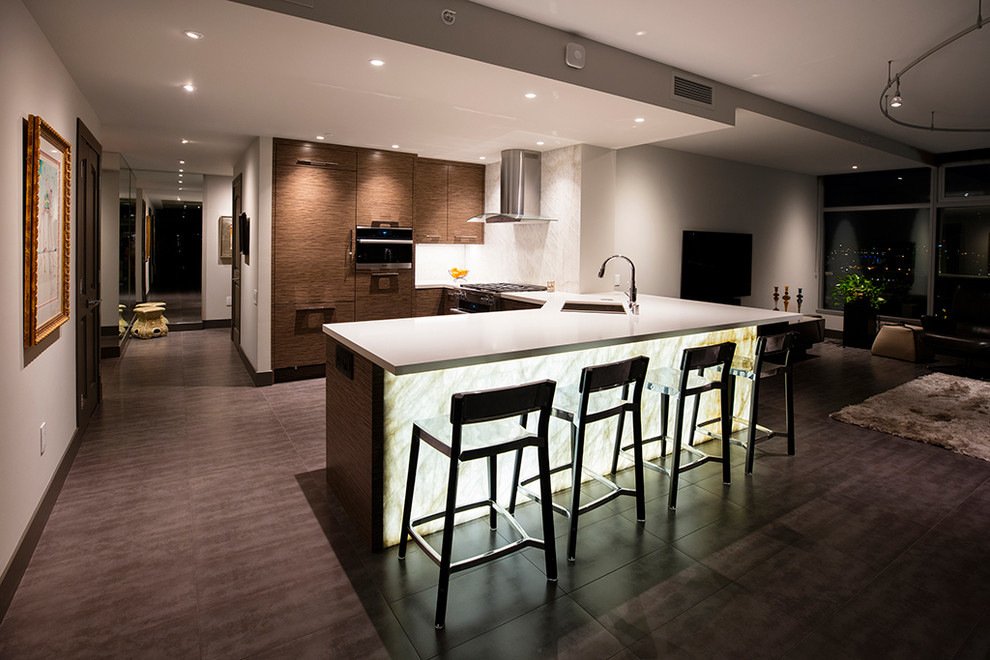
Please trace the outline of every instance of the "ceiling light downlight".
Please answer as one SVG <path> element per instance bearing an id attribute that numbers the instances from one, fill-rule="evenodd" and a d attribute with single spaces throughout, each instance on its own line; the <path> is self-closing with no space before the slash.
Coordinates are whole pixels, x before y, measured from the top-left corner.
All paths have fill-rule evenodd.
<path id="1" fill-rule="evenodd" d="M 375 67 L 380 67 L 384 66 L 385 62 L 383 60 L 375 58 L 375 59 L 368 60 L 370 64 Z"/>
<path id="2" fill-rule="evenodd" d="M 192 83 L 186 83 L 182 85 L 182 87 L 186 92 L 193 92 L 197 89 L 196 88 Z"/>
<path id="3" fill-rule="evenodd" d="M 203 39 L 205 35 L 197 31 L 191 30 L 186 30 L 183 34 L 187 37 L 193 40 L 199 40 Z"/>

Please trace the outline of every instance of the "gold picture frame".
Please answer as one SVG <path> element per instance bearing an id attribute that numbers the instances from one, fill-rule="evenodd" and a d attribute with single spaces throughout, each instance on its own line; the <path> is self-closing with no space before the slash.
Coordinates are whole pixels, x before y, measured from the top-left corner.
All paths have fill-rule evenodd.
<path id="1" fill-rule="evenodd" d="M 27 122 L 25 164 L 25 256 L 24 279 L 24 347 L 36 345 L 69 319 L 70 273 L 70 198 L 71 176 L 70 144 L 40 117 L 29 115 Z"/>
<path id="2" fill-rule="evenodd" d="M 223 264 L 230 264 L 232 261 L 232 238 L 233 220 L 232 216 L 219 216 L 219 261 Z"/>

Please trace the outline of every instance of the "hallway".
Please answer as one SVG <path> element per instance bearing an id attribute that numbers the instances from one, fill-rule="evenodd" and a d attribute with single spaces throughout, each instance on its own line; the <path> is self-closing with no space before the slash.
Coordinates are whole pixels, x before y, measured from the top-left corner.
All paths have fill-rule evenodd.
<path id="1" fill-rule="evenodd" d="M 326 491 L 324 472 L 324 388 L 322 379 L 254 388 L 229 340 L 229 329 L 175 333 L 159 339 L 131 342 L 125 357 L 104 362 L 104 401 L 86 434 L 42 539 L 0 630 L 0 658 L 198 658 L 575 657 L 985 658 L 990 645 L 990 512 L 990 464 L 937 448 L 834 422 L 826 413 L 925 373 L 924 366 L 870 357 L 868 352 L 821 343 L 797 368 L 797 457 L 757 453 L 756 474 L 746 479 L 736 456 L 732 485 L 723 490 L 716 465 L 686 473 L 676 514 L 667 513 L 664 480 L 649 473 L 647 523 L 640 528 L 630 519 L 629 502 L 597 510 L 583 521 L 577 563 L 562 562 L 558 585 L 546 585 L 538 554 L 516 555 L 454 577 L 447 631 L 437 634 L 431 626 L 437 569 L 416 549 L 400 564 L 393 549 L 371 556 Z M 468 523 L 457 537 L 469 552 L 490 541 L 486 526 Z M 772 423 L 780 413 L 778 386 L 765 386 L 765 412 Z M 769 452 L 781 452 L 782 441 L 761 445 Z"/>

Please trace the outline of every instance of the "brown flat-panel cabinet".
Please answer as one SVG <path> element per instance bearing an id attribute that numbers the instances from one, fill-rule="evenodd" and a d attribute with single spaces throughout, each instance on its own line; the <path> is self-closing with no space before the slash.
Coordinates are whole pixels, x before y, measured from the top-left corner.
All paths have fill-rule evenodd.
<path id="1" fill-rule="evenodd" d="M 480 244 L 484 242 L 484 223 L 467 223 L 468 219 L 482 212 L 484 207 L 484 166 L 427 159 L 417 159 L 414 188 L 414 238 L 417 243 L 443 243 Z"/>
<path id="2" fill-rule="evenodd" d="M 377 224 L 388 224 L 405 227 L 413 226 L 413 195 L 415 155 L 362 149 L 358 152 L 357 167 L 357 225 L 370 226 Z"/>
<path id="3" fill-rule="evenodd" d="M 416 161 L 414 185 L 414 240 L 418 243 L 447 243 L 447 164 L 442 162 L 420 159 Z"/>
<path id="4" fill-rule="evenodd" d="M 446 300 L 445 289 L 441 288 L 429 288 L 427 289 L 417 289 L 414 293 L 414 306 L 413 315 L 418 317 L 440 315 L 444 313 L 444 309 L 443 304 Z"/>
<path id="5" fill-rule="evenodd" d="M 275 304 L 273 319 L 273 346 L 272 365 L 274 369 L 312 365 L 321 363 L 325 356 L 325 336 L 322 330 L 323 323 L 349 322 L 354 320 L 354 302 L 347 302 Z"/>
<path id="6" fill-rule="evenodd" d="M 306 148 L 295 142 L 286 144 L 279 140 L 275 144 L 275 156 L 273 238 L 273 303 L 279 303 L 335 300 L 352 301 L 354 297 L 354 268 L 351 262 L 351 250 L 356 213 L 356 174 L 353 167 L 355 154 L 342 152 L 351 159 L 340 158 L 340 150 L 313 145 Z M 328 163 L 352 165 L 350 170 L 329 167 Z"/>
<path id="7" fill-rule="evenodd" d="M 360 321 L 410 317 L 413 310 L 414 278 L 413 269 L 404 270 L 358 271 L 356 293 L 356 320 Z"/>
<path id="8" fill-rule="evenodd" d="M 357 150 L 290 140 L 275 139 L 274 144 L 272 274 L 273 308 L 272 331 L 272 366 L 276 369 L 322 363 L 324 343 L 320 319 L 330 318 L 334 321 L 353 320 L 354 312 L 355 277 L 351 254 L 357 204 Z"/>
<path id="9" fill-rule="evenodd" d="M 449 243 L 483 244 L 485 224 L 478 222 L 468 222 L 468 219 L 482 213 L 484 209 L 484 187 L 485 171 L 484 166 L 468 164 L 451 164 L 448 168 L 448 214 L 447 226 Z"/>

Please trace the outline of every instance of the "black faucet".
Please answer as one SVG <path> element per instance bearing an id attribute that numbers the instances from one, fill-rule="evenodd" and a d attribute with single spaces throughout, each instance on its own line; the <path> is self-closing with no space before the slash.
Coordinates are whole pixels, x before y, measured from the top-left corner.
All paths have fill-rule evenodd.
<path id="1" fill-rule="evenodd" d="M 629 309 L 632 314 L 639 314 L 639 306 L 637 300 L 637 292 L 635 280 L 635 266 L 631 259 L 623 255 L 613 255 L 606 259 L 603 263 L 598 273 L 598 278 L 603 278 L 605 273 L 606 265 L 613 259 L 620 258 L 626 260 L 629 264 L 631 268 L 631 278 L 629 291 L 627 293 L 629 300 Z"/>

